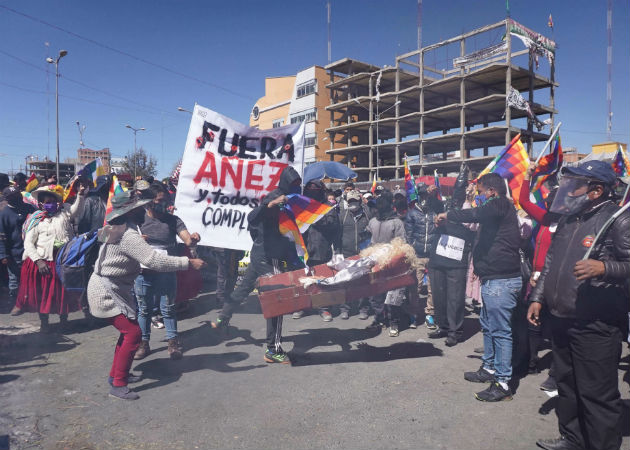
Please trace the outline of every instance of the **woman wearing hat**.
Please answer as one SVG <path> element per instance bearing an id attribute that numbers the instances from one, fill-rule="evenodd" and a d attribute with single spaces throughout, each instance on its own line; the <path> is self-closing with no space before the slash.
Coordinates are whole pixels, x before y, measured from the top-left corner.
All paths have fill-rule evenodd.
<path id="1" fill-rule="evenodd" d="M 144 222 L 145 214 L 144 206 L 152 200 L 142 199 L 128 191 L 116 195 L 112 199 L 112 210 L 106 217 L 108 224 L 99 231 L 99 241 L 102 243 L 93 273 L 88 284 L 88 302 L 93 316 L 107 319 L 120 333 L 109 378 L 111 396 L 127 400 L 134 400 L 140 397 L 127 387 L 128 382 L 140 381 L 138 377 L 129 374 L 134 355 L 141 342 L 141 331 L 137 319 L 137 303 L 132 291 L 136 277 L 140 274 L 141 264 L 151 270 L 159 272 L 173 272 L 190 268 L 198 270 L 205 265 L 203 260 L 172 256 L 155 251 L 138 232 L 138 227 Z"/>
<path id="2" fill-rule="evenodd" d="M 48 186 L 37 189 L 32 194 L 40 209 L 29 216 L 23 225 L 24 241 L 23 263 L 20 277 L 21 281 L 15 308 L 11 313 L 16 315 L 22 312 L 39 312 L 42 333 L 50 331 L 48 319 L 50 313 L 59 314 L 62 328 L 66 326 L 68 313 L 78 310 L 80 306 L 77 296 L 65 291 L 61 282 L 56 275 L 55 261 L 56 253 L 60 247 L 74 237 L 73 222 L 83 211 L 86 187 L 81 184 L 76 202 L 67 210 L 63 208 L 62 186 Z"/>

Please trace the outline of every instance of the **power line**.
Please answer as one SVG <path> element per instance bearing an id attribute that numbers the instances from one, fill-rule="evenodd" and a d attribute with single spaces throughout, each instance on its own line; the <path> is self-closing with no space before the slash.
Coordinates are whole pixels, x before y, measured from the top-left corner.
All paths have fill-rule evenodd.
<path id="1" fill-rule="evenodd" d="M 160 112 L 179 117 L 181 115 L 170 111 L 166 111 L 159 108 L 137 102 L 129 99 L 89 85 L 83 82 L 61 75 L 59 76 L 68 81 L 111 97 L 119 99 L 148 109 L 152 109 Z M 0 49 L 0 54 L 4 55 L 35 69 L 46 72 L 46 69 Z"/>
<path id="2" fill-rule="evenodd" d="M 175 75 L 207 85 L 242 98 L 255 101 L 253 98 L 211 82 L 206 81 L 153 62 L 100 42 L 63 28 L 22 12 L 16 10 L 4 5 L 0 5 L 0 8 L 57 30 L 65 33 L 69 35 L 105 49 L 157 68 Z"/>

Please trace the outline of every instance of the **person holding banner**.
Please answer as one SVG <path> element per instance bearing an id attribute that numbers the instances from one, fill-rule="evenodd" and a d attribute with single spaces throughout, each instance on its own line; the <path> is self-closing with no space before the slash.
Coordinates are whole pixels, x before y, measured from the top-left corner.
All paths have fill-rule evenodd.
<path id="1" fill-rule="evenodd" d="M 613 192 L 616 181 L 615 173 L 608 163 L 595 160 L 564 169 L 558 190 L 549 212 L 562 215 L 547 254 L 543 270 L 530 297 L 531 304 L 526 316 L 532 325 L 539 325 L 543 302 L 547 306 L 550 316 L 554 370 L 559 396 L 556 408 L 560 438 L 536 441 L 538 446 L 548 450 L 570 449 L 619 449 L 622 442 L 622 426 L 623 406 L 619 391 L 618 370 L 622 342 L 628 332 L 628 312 L 629 308 L 628 281 L 630 277 L 630 214 L 626 210 L 607 228 L 611 218 L 620 210 L 614 200 Z"/>
<path id="2" fill-rule="evenodd" d="M 302 266 L 295 249 L 295 244 L 279 232 L 279 215 L 281 206 L 286 202 L 286 194 L 299 194 L 301 190 L 301 177 L 293 167 L 287 166 L 281 172 L 277 188 L 264 197 L 259 206 L 253 209 L 248 215 L 249 228 L 253 241 L 253 245 L 250 254 L 250 262 L 244 275 L 230 296 L 226 298 L 221 312 L 216 321 L 211 324 L 214 329 L 226 329 L 235 309 L 255 288 L 258 277 L 268 274 L 277 274 L 283 271 L 282 262 L 286 263 L 289 270 L 295 270 Z M 290 358 L 282 348 L 281 341 L 283 316 L 267 319 L 267 336 L 266 340 L 267 348 L 264 355 L 264 362 L 290 364 Z"/>

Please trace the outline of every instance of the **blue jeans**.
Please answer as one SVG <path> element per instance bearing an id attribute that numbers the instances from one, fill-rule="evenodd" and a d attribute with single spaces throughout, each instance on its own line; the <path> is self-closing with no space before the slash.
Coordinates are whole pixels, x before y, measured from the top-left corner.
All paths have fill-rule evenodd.
<path id="1" fill-rule="evenodd" d="M 482 282 L 481 291 L 483 304 L 480 316 L 480 322 L 484 340 L 484 353 L 482 360 L 484 369 L 495 370 L 495 378 L 500 382 L 506 382 L 510 380 L 512 375 L 512 348 L 513 344 L 511 320 L 522 290 L 522 277 L 487 280 Z"/>
<path id="2" fill-rule="evenodd" d="M 135 281 L 135 291 L 138 303 L 138 320 L 142 333 L 142 340 L 149 341 L 151 332 L 151 319 L 154 309 L 159 302 L 160 310 L 163 318 L 166 331 L 166 338 L 171 339 L 177 337 L 177 325 L 175 301 L 177 280 L 175 272 L 162 273 L 144 270 L 142 274 L 137 277 Z"/>

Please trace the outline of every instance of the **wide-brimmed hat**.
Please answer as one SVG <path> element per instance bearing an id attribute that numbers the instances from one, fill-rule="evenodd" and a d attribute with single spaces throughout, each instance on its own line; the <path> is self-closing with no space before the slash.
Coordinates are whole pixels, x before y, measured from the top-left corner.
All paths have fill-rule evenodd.
<path id="1" fill-rule="evenodd" d="M 106 221 L 109 222 L 130 212 L 135 209 L 143 206 L 150 202 L 150 199 L 142 199 L 135 195 L 134 195 L 132 191 L 127 191 L 114 195 L 111 199 L 112 211 L 106 215 Z"/>
<path id="2" fill-rule="evenodd" d="M 62 186 L 58 185 L 48 185 L 39 188 L 32 192 L 31 194 L 34 199 L 39 202 L 40 201 L 39 197 L 43 194 L 47 194 L 52 195 L 56 198 L 59 203 L 63 202 L 63 194 L 64 190 Z"/>

